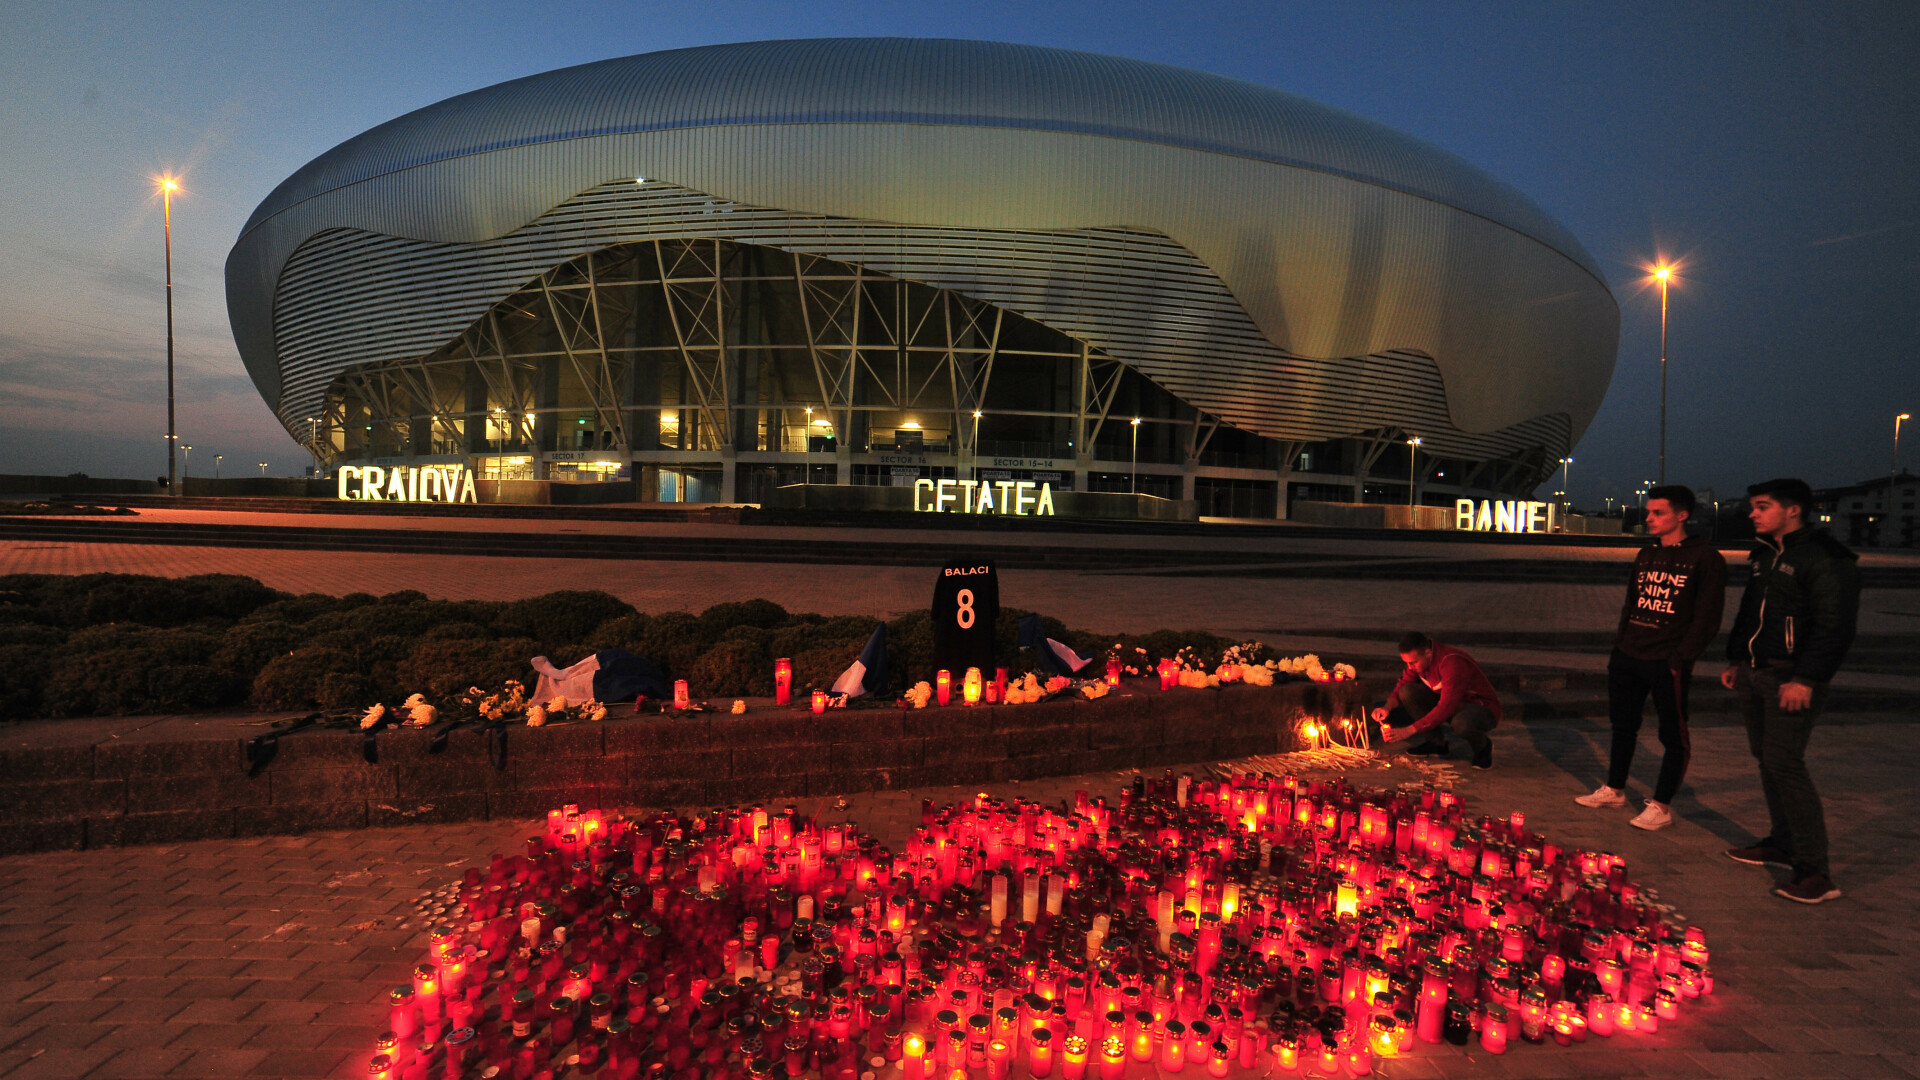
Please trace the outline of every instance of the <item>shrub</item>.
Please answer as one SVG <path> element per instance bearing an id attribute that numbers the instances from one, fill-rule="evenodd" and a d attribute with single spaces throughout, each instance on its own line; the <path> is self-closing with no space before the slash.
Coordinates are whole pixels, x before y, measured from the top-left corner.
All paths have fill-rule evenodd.
<path id="1" fill-rule="evenodd" d="M 405 659 L 397 664 L 393 677 L 396 692 L 402 694 L 421 693 L 436 704 L 445 705 L 474 685 L 493 691 L 509 680 L 519 680 L 531 690 L 535 683 L 529 659 L 539 652 L 539 644 L 523 637 L 486 641 L 470 639 L 419 642 Z"/>
<path id="2" fill-rule="evenodd" d="M 730 628 L 745 626 L 771 630 L 788 622 L 788 613 L 779 605 L 763 598 L 748 601 L 720 603 L 707 609 L 699 617 L 702 633 L 717 639 Z"/>
<path id="3" fill-rule="evenodd" d="M 701 625 L 696 617 L 686 612 L 670 612 L 652 617 L 637 649 L 631 650 L 663 667 L 670 677 L 684 677 L 701 654 L 714 644 L 714 640 L 704 636 Z"/>
<path id="4" fill-rule="evenodd" d="M 92 653 L 79 663 L 56 663 L 48 675 L 42 690 L 42 706 L 49 714 L 57 716 L 120 715 L 137 710 L 148 701 L 147 672 L 154 656 L 149 650 L 121 648 Z"/>
<path id="5" fill-rule="evenodd" d="M 587 646 L 595 650 L 618 648 L 641 655 L 651 621 L 645 613 L 636 613 L 609 620 L 596 629 L 586 640 Z"/>
<path id="6" fill-rule="evenodd" d="M 139 711 L 160 711 L 173 712 L 217 707 L 237 703 L 247 697 L 248 681 L 240 678 L 230 671 L 206 665 L 164 665 L 152 668 L 146 674 L 147 696 Z"/>
<path id="7" fill-rule="evenodd" d="M 276 657 L 285 655 L 308 643 L 309 638 L 303 629 L 277 620 L 240 623 L 224 633 L 218 647 L 209 661 L 212 665 L 242 676 L 250 683 L 265 665 Z"/>
<path id="8" fill-rule="evenodd" d="M 494 626 L 503 636 L 529 638 L 553 646 L 587 640 L 600 626 L 609 620 L 636 613 L 632 606 L 604 592 L 568 590 L 506 604 L 495 619 Z"/>
<path id="9" fill-rule="evenodd" d="M 726 697 L 739 696 L 772 696 L 773 688 L 772 662 L 762 650 L 742 640 L 725 640 L 700 656 L 694 663 L 686 676 L 694 693 L 704 696 Z"/>
<path id="10" fill-rule="evenodd" d="M 45 646 L 28 643 L 0 644 L 0 716 L 15 718 L 34 717 L 42 714 L 42 690 L 55 654 Z"/>
<path id="11" fill-rule="evenodd" d="M 317 687 L 316 700 L 320 710 L 330 713 L 358 712 L 380 700 L 382 695 L 372 679 L 357 673 L 345 672 L 331 672 L 322 677 Z"/>
<path id="12" fill-rule="evenodd" d="M 311 593 L 279 599 L 256 609 L 242 619 L 242 623 L 277 621 L 293 624 L 304 624 L 320 616 L 337 611 L 340 603 L 337 598 L 323 594 Z"/>
<path id="13" fill-rule="evenodd" d="M 359 666 L 354 657 L 345 651 L 321 645 L 309 645 L 273 660 L 264 666 L 253 682 L 251 695 L 254 703 L 265 708 L 306 708 L 316 704 L 321 680 L 330 673 L 359 674 Z"/>
<path id="14" fill-rule="evenodd" d="M 456 621 L 429 627 L 419 635 L 422 640 L 448 641 L 453 640 L 491 640 L 494 636 L 493 631 L 487 626 L 472 622 Z"/>

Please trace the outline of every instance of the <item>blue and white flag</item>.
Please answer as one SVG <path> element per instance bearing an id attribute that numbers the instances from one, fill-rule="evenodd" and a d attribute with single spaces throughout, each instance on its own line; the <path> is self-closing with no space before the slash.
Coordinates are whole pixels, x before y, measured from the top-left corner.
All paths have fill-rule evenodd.
<path id="1" fill-rule="evenodd" d="M 886 627 L 884 621 L 878 625 L 859 657 L 836 681 L 831 688 L 834 693 L 843 694 L 850 698 L 885 689 L 889 681 L 886 656 L 885 633 Z"/>
<path id="2" fill-rule="evenodd" d="M 1022 618 L 1019 627 L 1019 648 L 1034 650 L 1037 667 L 1051 675 L 1072 676 L 1092 662 L 1091 658 L 1081 657 L 1066 645 L 1045 635 L 1040 614 L 1030 613 Z"/>

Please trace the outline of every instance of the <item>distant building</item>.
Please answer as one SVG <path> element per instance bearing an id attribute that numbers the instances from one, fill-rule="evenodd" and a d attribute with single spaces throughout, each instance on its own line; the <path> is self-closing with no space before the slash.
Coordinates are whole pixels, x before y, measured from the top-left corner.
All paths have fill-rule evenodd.
<path id="1" fill-rule="evenodd" d="M 1920 512 L 1915 509 L 1920 499 L 1920 478 L 1904 472 L 1896 477 L 1881 477 L 1850 486 L 1815 491 L 1818 521 L 1850 546 L 1884 548 L 1920 546 Z"/>
<path id="2" fill-rule="evenodd" d="M 1450 505 L 1455 498 L 1528 498 L 1593 421 L 1615 367 L 1620 311 L 1597 264 L 1571 233 L 1519 192 L 1450 154 L 1371 122 L 1271 88 L 1163 65 L 1048 48 L 951 40 L 814 39 L 720 45 L 607 60 L 478 89 L 391 120 L 318 156 L 273 190 L 248 220 L 225 266 L 230 319 L 247 372 L 290 434 L 325 465 L 463 463 L 481 478 L 579 480 L 633 475 L 645 500 L 753 502 L 790 483 L 911 486 L 919 479 L 1045 480 L 1058 488 L 1195 498 L 1206 515 L 1285 517 L 1293 499 Z"/>

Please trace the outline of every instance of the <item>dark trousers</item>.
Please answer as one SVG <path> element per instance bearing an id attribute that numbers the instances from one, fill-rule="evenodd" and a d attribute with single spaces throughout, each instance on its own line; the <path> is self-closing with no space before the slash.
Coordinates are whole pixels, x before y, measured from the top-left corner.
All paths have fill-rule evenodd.
<path id="1" fill-rule="evenodd" d="M 1489 744 L 1488 734 L 1496 724 L 1490 711 L 1482 705 L 1470 702 L 1461 706 L 1449 720 L 1430 730 L 1426 737 L 1430 740 L 1445 740 L 1442 728 L 1449 725 L 1476 753 Z M 1438 694 L 1417 679 L 1400 690 L 1400 702 L 1389 714 L 1387 722 L 1392 727 L 1409 726 L 1433 709 L 1438 703 Z"/>
<path id="2" fill-rule="evenodd" d="M 1805 750 L 1828 693 L 1825 685 L 1814 686 L 1810 708 L 1792 714 L 1779 708 L 1780 674 L 1768 668 L 1755 669 L 1742 666 L 1737 672 L 1735 689 L 1745 721 L 1751 751 L 1758 761 L 1764 795 L 1770 817 L 1770 833 L 1761 843 L 1782 853 L 1799 874 L 1829 875 L 1828 845 L 1823 806 L 1804 760 Z"/>
<path id="3" fill-rule="evenodd" d="M 1657 718 L 1659 738 L 1665 750 L 1652 800 L 1670 805 L 1684 777 L 1690 760 L 1690 738 L 1688 730 L 1688 690 L 1693 666 L 1689 664 L 1675 672 L 1665 660 L 1640 660 L 1615 650 L 1608 664 L 1608 687 L 1612 736 L 1607 785 L 1619 790 L 1625 787 L 1636 749 L 1646 701 L 1651 696 Z"/>

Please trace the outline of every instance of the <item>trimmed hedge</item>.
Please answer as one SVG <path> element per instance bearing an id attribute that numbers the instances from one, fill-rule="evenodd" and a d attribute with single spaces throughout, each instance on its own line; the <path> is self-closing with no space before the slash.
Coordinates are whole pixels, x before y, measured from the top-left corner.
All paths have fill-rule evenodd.
<path id="1" fill-rule="evenodd" d="M 868 617 L 793 614 L 765 599 L 720 604 L 701 612 L 642 613 L 615 597 L 596 591 L 564 591 L 513 602 L 435 601 L 412 589 L 383 596 L 279 593 L 245 576 L 207 575 L 177 579 L 99 574 L 78 576 L 18 575 L 0 577 L 0 716 L 15 718 L 178 712 L 252 703 L 257 708 L 346 712 L 417 692 L 446 703 L 473 685 L 495 690 L 510 679 L 533 685 L 530 657 L 543 654 L 562 667 L 602 648 L 619 647 L 650 659 L 689 683 L 696 697 L 771 696 L 773 659 L 792 657 L 796 691 L 827 687 L 860 654 L 876 623 Z M 1046 633 L 1095 658 L 1118 646 L 1130 664 L 1138 645 L 1155 660 L 1184 648 L 1210 664 L 1233 642 L 1210 634 L 1162 632 L 1114 639 L 1072 630 L 1047 618 Z M 922 610 L 888 621 L 889 669 L 896 692 L 931 676 L 931 616 Z M 1032 657 L 1017 649 L 1017 625 L 1024 612 L 1003 608 L 995 625 L 998 662 L 1017 675 L 1031 669 Z"/>

